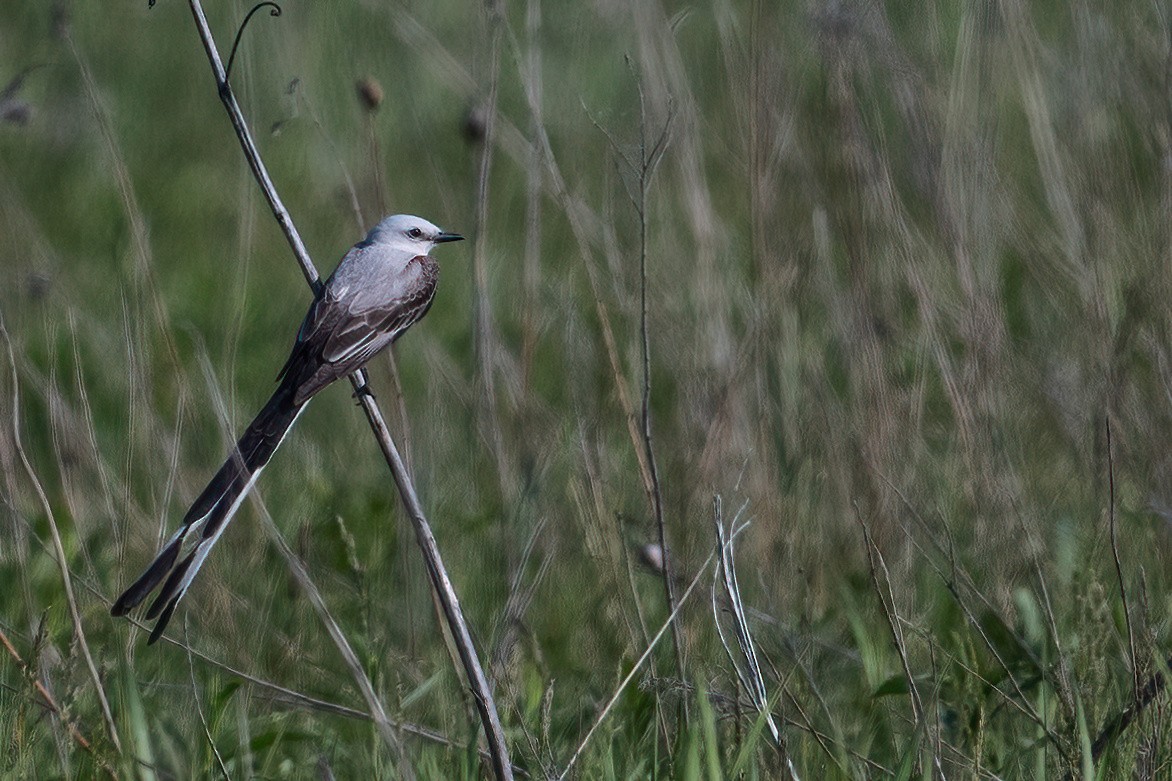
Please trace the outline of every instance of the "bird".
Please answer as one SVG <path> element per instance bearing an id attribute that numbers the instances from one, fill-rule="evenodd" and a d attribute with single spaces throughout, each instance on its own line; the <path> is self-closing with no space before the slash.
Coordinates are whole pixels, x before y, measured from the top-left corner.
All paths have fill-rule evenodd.
<path id="1" fill-rule="evenodd" d="M 462 240 L 461 234 L 446 232 L 424 218 L 401 214 L 385 217 L 345 254 L 334 271 L 317 293 L 301 325 L 288 358 L 277 376 L 277 389 L 243 433 L 232 452 L 188 510 L 182 522 L 143 573 L 117 599 L 110 610 L 113 616 L 125 616 L 159 587 L 159 592 L 145 613 L 146 620 L 157 619 L 147 642 L 152 645 L 161 637 L 176 608 L 219 538 L 294 423 L 314 396 L 329 384 L 358 370 L 426 314 L 435 298 L 439 265 L 429 254 L 434 245 Z"/>

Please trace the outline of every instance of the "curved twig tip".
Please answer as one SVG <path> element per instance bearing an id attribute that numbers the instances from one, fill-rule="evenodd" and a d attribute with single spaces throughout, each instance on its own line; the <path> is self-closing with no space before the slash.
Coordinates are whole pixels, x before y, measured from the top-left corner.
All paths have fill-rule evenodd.
<path id="1" fill-rule="evenodd" d="M 244 18 L 237 31 L 229 57 L 225 72 L 224 81 L 226 85 L 229 82 L 232 66 L 244 31 L 254 14 L 266 6 L 270 8 L 270 16 L 275 17 L 281 16 L 282 12 L 281 8 L 277 3 L 268 0 L 258 3 L 252 7 Z M 155 0 L 151 0 L 152 4 Z"/>

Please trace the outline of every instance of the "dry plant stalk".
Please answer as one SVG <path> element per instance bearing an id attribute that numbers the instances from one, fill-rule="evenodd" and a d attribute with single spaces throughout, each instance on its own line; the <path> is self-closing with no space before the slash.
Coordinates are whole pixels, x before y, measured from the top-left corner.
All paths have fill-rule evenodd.
<path id="1" fill-rule="evenodd" d="M 774 745 L 779 751 L 790 778 L 794 781 L 801 781 L 773 715 L 763 672 L 748 622 L 748 612 L 742 598 L 735 566 L 735 539 L 750 525 L 749 520 L 737 525 L 747 503 L 738 510 L 726 530 L 724 522 L 721 496 L 717 494 L 713 499 L 713 516 L 717 539 L 718 561 L 712 589 L 712 602 L 715 625 L 723 648 L 736 674 L 736 681 L 747 692 L 754 707 L 764 719 Z M 739 664 L 721 627 L 720 610 L 717 593 L 717 584 L 723 585 L 727 609 L 732 619 L 734 634 L 744 665 Z M 784 690 L 784 683 L 774 667 L 773 671 Z"/>
<path id="2" fill-rule="evenodd" d="M 188 642 L 187 647 L 187 656 L 193 699 L 197 715 L 208 744 L 214 756 L 221 775 L 226 781 L 230 781 L 231 777 L 209 727 L 207 720 L 200 702 L 199 691 L 191 648 Z M 184 635 L 186 640 L 188 634 L 186 616 L 184 622 Z"/>
<path id="3" fill-rule="evenodd" d="M 648 147 L 646 103 L 642 80 L 636 75 L 640 112 L 639 158 L 635 160 L 625 153 L 619 143 L 597 122 L 593 123 L 607 138 L 614 152 L 637 182 L 637 189 L 623 181 L 628 197 L 639 220 L 639 268 L 640 288 L 639 327 L 642 377 L 637 449 L 642 451 L 649 481 L 649 498 L 656 525 L 657 540 L 662 559 L 662 576 L 668 613 L 674 613 L 676 608 L 673 566 L 667 542 L 662 489 L 651 424 L 651 378 L 650 335 L 648 317 L 648 197 L 654 176 L 670 142 L 675 107 L 669 100 L 668 114 L 661 132 Z M 686 679 L 683 638 L 678 624 L 672 624 L 674 650 L 679 678 Z"/>
<path id="4" fill-rule="evenodd" d="M 304 710 L 334 715 L 356 720 L 375 721 L 376 717 L 371 713 L 334 702 L 323 700 L 258 677 L 233 667 L 169 635 L 164 635 L 160 641 L 172 644 L 202 663 L 251 685 L 268 692 L 267 699 Z M 404 721 L 389 721 L 391 727 L 397 731 L 454 749 L 464 750 L 468 748 L 465 740 L 458 741 L 432 728 Z M 128 617 L 140 630 L 149 631 L 149 626 L 132 617 Z M 487 761 L 492 757 L 486 749 L 479 749 L 480 756 Z M 514 772 L 521 776 L 526 775 L 522 769 L 514 767 Z M 5 636 L 0 631 L 0 644 L 6 640 Z M 38 681 L 38 691 L 42 688 Z"/>
<path id="5" fill-rule="evenodd" d="M 597 730 L 605 720 L 623 692 L 650 656 L 658 642 L 676 620 L 683 606 L 689 598 L 715 556 L 715 549 L 703 563 L 682 595 L 676 607 L 656 633 L 646 648 L 611 696 L 557 778 L 560 781 L 566 778 Z"/>
<path id="6" fill-rule="evenodd" d="M 92 745 L 81 733 L 75 725 L 61 709 L 52 695 L 39 679 L 35 679 L 33 683 L 34 687 L 44 700 L 44 705 L 48 710 L 61 719 L 69 734 L 78 745 L 95 757 L 106 773 L 112 778 L 118 778 L 117 774 L 107 762 L 95 753 Z M 0 629 L 0 642 L 5 648 L 16 663 L 23 671 L 27 670 L 27 665 L 13 644 L 4 632 Z"/>
<path id="7" fill-rule="evenodd" d="M 748 623 L 747 612 L 744 606 L 736 573 L 734 544 L 737 536 L 748 526 L 748 522 L 737 526 L 741 511 L 736 512 L 727 532 L 724 525 L 721 495 L 716 495 L 713 500 L 714 523 L 717 537 L 718 564 L 712 591 L 713 610 L 716 628 L 722 645 L 734 669 L 738 680 L 765 721 L 775 745 L 781 747 L 781 735 L 770 710 L 767 691 L 762 670 Z M 733 653 L 721 625 L 717 589 L 718 583 L 723 586 L 735 633 L 735 638 L 745 663 L 740 665 Z"/>
<path id="8" fill-rule="evenodd" d="M 12 373 L 12 424 L 13 446 L 24 469 L 37 495 L 39 502 L 48 522 L 52 538 L 54 556 L 59 568 L 75 636 L 97 696 L 105 725 L 113 746 L 118 753 L 122 753 L 122 746 L 100 675 L 94 662 L 85 634 L 73 586 L 67 559 L 56 518 L 41 482 L 24 449 L 20 433 L 20 392 L 15 357 L 10 337 L 2 319 L 0 319 L 0 335 L 4 340 L 7 351 L 8 362 Z"/>
<path id="9" fill-rule="evenodd" d="M 513 779 L 513 774 L 507 747 L 493 697 L 461 610 L 458 597 L 448 575 L 411 479 L 374 397 L 367 389 L 365 371 L 356 371 L 350 378 L 358 399 L 387 462 L 413 526 L 436 597 L 442 606 L 482 721 L 495 775 L 498 779 Z M 262 161 L 230 84 L 200 1 L 189 0 L 189 6 L 215 78 L 218 93 L 225 107 L 249 165 L 310 286 L 316 294 L 323 285 L 308 252 Z M 275 16 L 279 8 L 272 4 Z"/>
<path id="10" fill-rule="evenodd" d="M 490 305 L 487 259 L 487 231 L 490 177 L 493 160 L 493 141 L 499 89 L 503 10 L 498 2 L 489 2 L 486 9 L 490 36 L 487 95 L 481 109 L 483 116 L 483 135 L 477 175 L 474 223 L 475 237 L 472 256 L 473 276 L 473 308 L 475 328 L 474 352 L 476 357 L 475 381 L 479 389 L 477 411 L 479 422 L 484 428 L 496 462 L 501 499 L 511 503 L 514 499 L 516 491 L 505 454 L 496 385 L 495 371 L 498 361 L 498 342 Z"/>
<path id="11" fill-rule="evenodd" d="M 1116 502 L 1114 456 L 1112 432 L 1110 416 L 1105 419 L 1107 457 L 1108 463 L 1109 510 L 1109 532 L 1114 564 L 1123 610 L 1128 641 L 1129 657 L 1133 686 L 1133 697 L 1136 702 L 1140 701 L 1142 689 L 1140 678 L 1139 662 L 1128 597 L 1119 549 L 1116 513 Z"/>
<path id="12" fill-rule="evenodd" d="M 856 504 L 855 510 L 857 520 L 863 532 L 872 584 L 880 601 L 882 610 L 892 636 L 892 640 L 897 652 L 908 688 L 910 703 L 917 726 L 924 723 L 924 706 L 911 667 L 906 640 L 902 630 L 903 620 L 898 614 L 889 571 L 883 556 Z M 880 569 L 883 575 L 884 589 L 879 576 Z"/>
<path id="13" fill-rule="evenodd" d="M 658 539 L 663 565 L 662 571 L 667 609 L 674 614 L 678 608 L 674 589 L 674 574 L 673 559 L 667 541 L 661 481 L 653 440 L 650 405 L 651 401 L 650 339 L 648 321 L 648 295 L 647 250 L 648 230 L 647 199 L 653 177 L 669 142 L 673 113 L 669 113 L 662 132 L 649 151 L 647 147 L 647 122 L 642 83 L 639 82 L 640 116 L 640 162 L 636 170 L 639 178 L 638 198 L 631 197 L 639 216 L 640 232 L 639 266 L 640 270 L 640 325 L 642 368 L 641 433 L 653 489 L 653 507 Z M 678 623 L 672 623 L 672 636 L 678 674 L 684 681 L 687 677 L 685 664 L 683 636 Z M 684 711 L 687 718 L 686 704 Z"/>

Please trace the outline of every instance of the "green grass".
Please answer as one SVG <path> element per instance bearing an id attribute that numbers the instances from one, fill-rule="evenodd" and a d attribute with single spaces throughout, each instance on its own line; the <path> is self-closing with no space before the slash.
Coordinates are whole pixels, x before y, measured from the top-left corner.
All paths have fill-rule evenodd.
<path id="1" fill-rule="evenodd" d="M 472 242 L 440 249 L 441 291 L 429 316 L 395 347 L 401 401 L 385 356 L 372 364 L 373 384 L 402 446 L 491 677 L 515 764 L 534 777 L 559 774 L 667 616 L 661 578 L 639 558 L 657 533 L 625 404 L 638 407 L 641 385 L 638 217 L 623 156 L 638 157 L 642 89 L 649 138 L 670 122 L 670 142 L 647 197 L 652 430 L 679 593 L 701 576 L 679 619 L 687 670 L 678 671 L 669 631 L 586 745 L 571 774 L 583 778 L 875 778 L 1163 778 L 1172 756 L 1162 691 L 1119 734 L 1098 740 L 1146 682 L 1166 673 L 1172 492 L 1172 263 L 1168 8 L 1054 3 L 886 7 L 863 3 L 542 3 L 534 31 L 529 0 L 506 5 L 498 59 L 492 55 L 494 21 L 480 4 L 287 3 L 280 19 L 259 13 L 246 32 L 232 79 L 277 186 L 323 274 L 361 234 L 346 177 L 368 226 L 382 209 L 417 213 L 472 236 L 483 206 L 485 286 L 477 285 Z M 0 313 L 12 347 L 0 344 L 0 628 L 24 664 L 0 651 L 0 775 L 18 777 L 337 777 L 393 776 L 408 762 L 420 778 L 474 778 L 488 772 L 475 753 L 480 726 L 441 636 L 420 557 L 377 445 L 341 383 L 315 401 L 212 556 L 161 645 L 107 613 L 110 600 L 140 571 L 268 394 L 310 297 L 230 131 L 185 2 L 72 4 L 64 37 L 45 3 L 0 6 L 0 85 L 33 67 L 6 106 L 28 106 L 27 123 L 0 120 Z M 743 522 L 735 562 L 779 747 L 719 640 L 733 637 L 728 610 L 712 611 L 713 495 Z M 444 742 L 404 733 L 405 759 L 379 739 L 352 676 L 261 522 L 260 501 L 306 567 L 392 719 L 437 732 Z M 486 203 L 476 195 L 484 145 L 465 136 L 466 115 L 486 101 L 495 78 L 499 101 Z M 84 635 L 122 747 L 116 750 L 74 625 L 51 537 L 59 529 Z M 247 5 L 207 3 L 225 54 Z M 528 88 L 539 79 L 542 126 L 565 191 L 539 154 Z M 378 112 L 364 112 L 354 85 L 371 76 L 386 93 Z M 472 312 L 487 301 L 493 331 L 481 351 Z"/>

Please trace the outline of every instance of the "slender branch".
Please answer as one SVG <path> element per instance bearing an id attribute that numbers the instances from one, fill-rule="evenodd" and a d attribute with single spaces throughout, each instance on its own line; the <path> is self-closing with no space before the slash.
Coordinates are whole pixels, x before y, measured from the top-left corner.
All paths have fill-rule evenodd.
<path id="1" fill-rule="evenodd" d="M 495 775 L 499 779 L 513 779 L 513 774 L 507 747 L 493 697 L 463 615 L 457 595 L 448 575 L 413 484 L 374 397 L 366 388 L 366 372 L 356 371 L 350 378 L 369 423 L 389 466 L 415 531 L 436 596 L 442 606 L 482 721 Z M 227 80 L 215 42 L 199 0 L 189 0 L 191 11 L 210 63 L 219 93 L 252 171 L 307 280 L 316 295 L 321 289 L 320 277 L 261 159 L 242 112 Z"/>
<path id="2" fill-rule="evenodd" d="M 637 415 L 622 367 L 610 318 L 602 293 L 602 288 L 592 255 L 602 224 L 600 219 L 581 198 L 572 195 L 555 156 L 533 89 L 526 89 L 526 95 L 534 125 L 536 151 L 503 116 L 494 117 L 500 128 L 500 146 L 516 161 L 527 167 L 533 158 L 539 158 L 546 171 L 545 183 L 550 193 L 562 208 L 579 249 L 589 283 L 604 346 L 615 383 L 615 388 L 626 423 L 643 485 L 649 504 L 653 501 L 653 486 L 644 448 L 640 444 Z M 506 21 L 505 30 L 522 83 L 529 83 L 531 79 L 520 53 L 522 49 Z M 410 27 L 412 35 L 419 35 L 420 25 L 409 16 L 399 12 L 398 24 Z M 431 54 L 444 49 L 438 42 L 428 36 L 426 48 L 416 43 L 417 50 Z M 461 81 L 471 78 L 456 63 L 452 75 Z M 444 61 L 445 69 L 452 71 L 452 61 Z"/>
<path id="3" fill-rule="evenodd" d="M 1138 702 L 1141 696 L 1140 670 L 1135 638 L 1130 612 L 1126 587 L 1119 550 L 1117 528 L 1115 478 L 1112 430 L 1109 414 L 1105 420 L 1108 469 L 1109 503 L 1109 528 L 1113 558 L 1123 608 L 1127 634 L 1133 687 L 1133 698 Z"/>
<path id="4" fill-rule="evenodd" d="M 661 482 L 653 441 L 650 404 L 651 398 L 650 345 L 648 317 L 648 284 L 647 261 L 648 226 L 647 199 L 656 167 L 667 144 L 671 118 L 670 114 L 661 136 L 656 141 L 650 154 L 647 149 L 647 121 L 642 83 L 638 81 L 640 107 L 640 158 L 637 173 L 639 177 L 639 194 L 637 208 L 640 225 L 639 265 L 640 269 L 640 327 L 642 360 L 641 434 L 651 477 L 653 506 L 659 545 L 663 561 L 662 576 L 668 611 L 675 614 L 677 603 L 674 587 L 673 557 L 668 548 Z M 671 628 L 678 675 L 682 681 L 687 679 L 682 632 L 678 623 L 673 623 Z M 686 699 L 684 712 L 687 716 Z"/>

